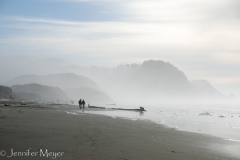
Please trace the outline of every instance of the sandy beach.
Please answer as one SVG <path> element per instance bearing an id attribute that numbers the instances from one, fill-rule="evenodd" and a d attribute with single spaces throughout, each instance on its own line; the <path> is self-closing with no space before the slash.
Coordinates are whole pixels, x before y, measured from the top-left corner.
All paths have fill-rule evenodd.
<path id="1" fill-rule="evenodd" d="M 80 160 L 106 160 L 110 159 L 117 160 L 199 160 L 224 160 L 228 159 L 237 160 L 239 155 L 235 155 L 233 151 L 240 144 L 235 142 L 231 142 L 215 137 L 202 134 L 180 131 L 147 121 L 140 120 L 134 121 L 118 118 L 111 118 L 104 116 L 88 114 L 83 112 L 79 115 L 69 114 L 68 113 L 79 108 L 77 106 L 63 105 L 38 105 L 22 106 L 12 105 L 8 107 L 1 105 L 0 110 L 0 159 L 60 159 L 64 159 L 69 160 L 73 159 Z M 88 108 L 84 110 L 92 110 Z"/>

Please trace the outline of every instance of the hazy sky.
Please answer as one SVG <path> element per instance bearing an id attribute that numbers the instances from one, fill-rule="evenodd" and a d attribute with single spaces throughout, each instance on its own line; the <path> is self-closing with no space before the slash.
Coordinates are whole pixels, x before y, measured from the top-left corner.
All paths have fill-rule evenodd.
<path id="1" fill-rule="evenodd" d="M 149 59 L 159 59 L 170 62 L 186 73 L 188 79 L 205 79 L 214 84 L 221 85 L 225 85 L 240 84 L 240 0 L 121 0 L 15 0 L 0 0 L 0 55 L 33 55 L 41 57 L 53 57 L 62 58 L 74 63 L 81 65 L 89 66 L 93 65 L 111 67 L 128 63 L 139 63 Z"/>

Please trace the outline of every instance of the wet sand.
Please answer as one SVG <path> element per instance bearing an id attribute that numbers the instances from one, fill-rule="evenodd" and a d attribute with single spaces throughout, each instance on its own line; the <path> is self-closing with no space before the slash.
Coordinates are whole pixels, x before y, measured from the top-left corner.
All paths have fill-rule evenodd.
<path id="1" fill-rule="evenodd" d="M 66 114 L 66 111 L 77 110 L 78 106 L 60 105 L 48 105 L 16 106 L 4 107 L 3 104 L 0 108 L 0 155 L 0 159 L 64 159 L 69 160 L 73 159 L 84 160 L 106 160 L 110 159 L 117 160 L 198 160 L 214 160 L 239 159 L 238 155 L 230 154 L 231 148 L 236 148 L 240 143 L 226 141 L 222 139 L 215 137 L 201 134 L 178 131 L 172 128 L 168 128 L 149 121 L 134 121 L 118 118 L 110 118 L 106 116 L 95 115 L 83 113 L 79 115 Z M 12 149 L 20 155 L 12 155 Z M 29 149 L 29 153 L 22 154 L 22 152 L 28 152 Z"/>

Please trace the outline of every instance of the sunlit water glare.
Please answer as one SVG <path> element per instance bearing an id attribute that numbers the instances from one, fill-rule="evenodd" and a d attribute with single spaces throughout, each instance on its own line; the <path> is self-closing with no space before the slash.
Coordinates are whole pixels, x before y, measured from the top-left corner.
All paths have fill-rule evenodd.
<path id="1" fill-rule="evenodd" d="M 107 116 L 110 118 L 123 118 L 131 120 L 150 120 L 156 124 L 162 124 L 172 128 L 176 128 L 177 130 L 181 130 L 200 133 L 221 137 L 227 140 L 233 141 L 240 142 L 240 105 L 233 104 L 231 105 L 224 104 L 210 105 L 165 105 L 154 105 L 144 106 L 147 111 L 142 113 L 133 111 L 126 111 L 106 109 L 101 111 L 85 111 L 84 113 L 98 114 Z M 106 106 L 100 105 L 108 108 L 138 108 L 138 105 L 111 105 L 104 105 Z M 81 116 L 82 110 L 71 111 L 70 115 L 71 114 L 77 114 Z"/>

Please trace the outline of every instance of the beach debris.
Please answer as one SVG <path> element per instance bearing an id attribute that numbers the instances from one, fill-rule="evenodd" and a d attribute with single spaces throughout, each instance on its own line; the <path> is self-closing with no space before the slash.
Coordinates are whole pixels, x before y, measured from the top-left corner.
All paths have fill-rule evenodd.
<path id="1" fill-rule="evenodd" d="M 140 111 L 147 111 L 143 108 L 145 107 L 138 106 L 140 107 Z"/>
<path id="2" fill-rule="evenodd" d="M 117 105 L 114 103 L 110 104 L 105 104 L 108 105 Z"/>
<path id="3" fill-rule="evenodd" d="M 225 116 L 221 115 L 217 116 L 220 118 L 225 118 Z"/>
<path id="4" fill-rule="evenodd" d="M 93 108 L 102 109 L 106 109 L 119 110 L 133 111 L 140 111 L 141 112 L 146 111 L 144 108 L 144 107 L 139 106 L 139 109 L 132 109 L 118 108 L 108 108 L 104 107 L 92 106 L 88 104 L 88 108 Z"/>
<path id="5" fill-rule="evenodd" d="M 208 112 L 203 112 L 198 115 L 205 116 L 210 116 L 212 115 Z"/>
<path id="6" fill-rule="evenodd" d="M 117 117 L 111 116 L 108 117 L 111 118 L 115 118 Z"/>
<path id="7" fill-rule="evenodd" d="M 236 142 L 240 142 L 240 140 L 230 139 L 224 139 L 224 140 Z"/>
<path id="8" fill-rule="evenodd" d="M 88 104 L 88 108 L 95 108 L 102 109 L 106 109 L 106 107 L 104 107 L 92 106 Z"/>
<path id="9" fill-rule="evenodd" d="M 11 104 L 6 104 L 5 102 L 4 106 L 9 106 Z"/>
<path id="10" fill-rule="evenodd" d="M 26 102 L 25 101 L 21 101 L 20 104 L 22 105 L 26 105 Z"/>
<path id="11" fill-rule="evenodd" d="M 67 114 L 77 115 L 78 114 L 74 112 L 70 112 L 66 111 Z"/>
<path id="12" fill-rule="evenodd" d="M 20 110 L 19 113 L 24 113 L 24 110 Z"/>

